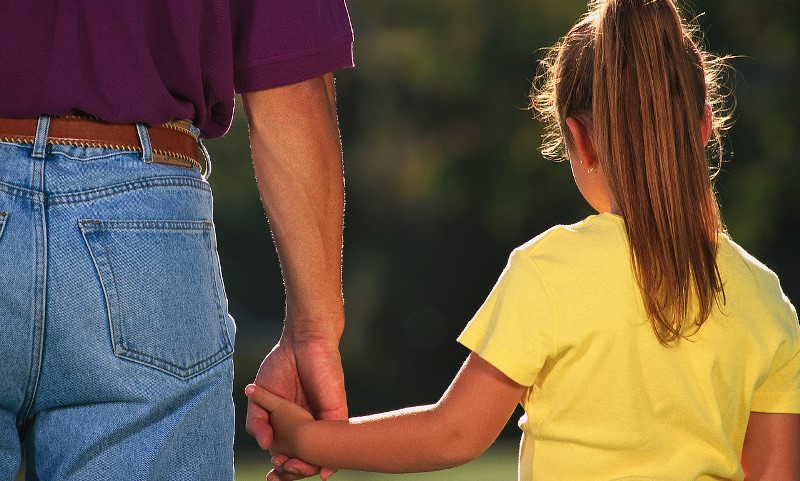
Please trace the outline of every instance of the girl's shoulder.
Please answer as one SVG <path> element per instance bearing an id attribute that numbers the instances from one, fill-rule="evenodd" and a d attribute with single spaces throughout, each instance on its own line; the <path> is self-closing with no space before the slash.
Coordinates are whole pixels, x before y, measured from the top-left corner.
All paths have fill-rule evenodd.
<path id="1" fill-rule="evenodd" d="M 553 226 L 515 249 L 514 253 L 535 257 L 575 253 L 595 252 L 599 250 L 607 249 L 611 246 L 626 247 L 627 243 L 623 218 L 614 214 L 605 213 L 590 216 L 574 224 Z"/>
<path id="2" fill-rule="evenodd" d="M 718 267 L 723 270 L 730 271 L 735 275 L 740 276 L 745 274 L 762 284 L 764 283 L 771 284 L 779 282 L 777 275 L 766 265 L 733 240 L 728 233 L 720 233 L 718 237 L 719 241 L 718 248 Z"/>
<path id="3" fill-rule="evenodd" d="M 720 233 L 717 263 L 726 290 L 735 289 L 763 298 L 785 299 L 777 274 L 766 265 L 738 244 L 726 233 Z"/>

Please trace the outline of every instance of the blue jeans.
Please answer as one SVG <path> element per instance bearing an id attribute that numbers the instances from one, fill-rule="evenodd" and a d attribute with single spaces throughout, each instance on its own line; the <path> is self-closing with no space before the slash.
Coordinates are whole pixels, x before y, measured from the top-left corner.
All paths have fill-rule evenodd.
<path id="1" fill-rule="evenodd" d="M 232 360 L 235 326 L 229 314 L 216 249 L 210 186 L 197 170 L 145 162 L 142 153 L 96 148 L 45 145 L 42 128 L 35 144 L 0 143 L 0 481 L 13 480 L 25 446 L 27 480 L 233 480 L 233 441 Z"/>

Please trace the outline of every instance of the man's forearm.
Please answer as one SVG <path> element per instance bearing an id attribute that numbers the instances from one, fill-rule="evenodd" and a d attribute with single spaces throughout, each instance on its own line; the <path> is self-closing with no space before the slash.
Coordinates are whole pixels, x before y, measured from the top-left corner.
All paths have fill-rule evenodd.
<path id="1" fill-rule="evenodd" d="M 253 159 L 262 201 L 269 220 L 282 268 L 287 298 L 287 331 L 295 338 L 322 338 L 339 340 L 343 327 L 343 307 L 341 285 L 341 267 L 344 191 L 341 146 L 336 114 L 332 74 L 296 84 L 245 94 L 244 103 L 248 118 Z"/>

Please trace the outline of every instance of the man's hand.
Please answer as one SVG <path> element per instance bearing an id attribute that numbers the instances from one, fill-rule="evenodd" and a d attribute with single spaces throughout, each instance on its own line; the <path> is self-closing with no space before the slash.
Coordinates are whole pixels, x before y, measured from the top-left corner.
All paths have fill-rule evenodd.
<path id="1" fill-rule="evenodd" d="M 296 341 L 285 334 L 263 361 L 257 374 L 254 383 L 285 399 L 292 401 L 306 409 L 318 419 L 347 419 L 347 411 L 343 372 L 337 344 L 325 339 L 307 339 Z M 281 453 L 273 453 L 278 455 L 274 459 L 277 468 L 268 474 L 268 481 L 292 481 L 315 475 L 319 473 L 322 479 L 328 479 L 335 471 L 314 466 L 297 459 L 289 459 Z M 257 440 L 262 449 L 267 449 L 271 446 L 273 438 L 272 428 L 269 423 L 269 414 L 264 408 L 248 399 L 246 430 Z"/>

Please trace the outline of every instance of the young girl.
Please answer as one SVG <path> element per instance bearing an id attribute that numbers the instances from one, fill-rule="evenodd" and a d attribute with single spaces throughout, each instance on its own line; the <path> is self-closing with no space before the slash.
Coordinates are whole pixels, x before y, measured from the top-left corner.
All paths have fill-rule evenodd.
<path id="1" fill-rule="evenodd" d="M 716 112 L 716 63 L 699 49 L 672 0 L 595 0 L 584 18 L 553 48 L 545 63 L 544 81 L 534 96 L 534 107 L 550 122 L 555 141 L 545 148 L 547 153 L 566 151 L 580 192 L 598 213 L 574 225 L 553 227 L 514 251 L 496 286 L 458 340 L 472 352 L 439 403 L 342 421 L 316 421 L 304 409 L 251 385 L 247 394 L 269 411 L 274 434 L 272 451 L 322 466 L 384 472 L 414 472 L 448 468 L 474 459 L 493 442 L 519 402 L 524 408 L 519 466 L 519 480 L 800 480 L 800 333 L 796 314 L 774 274 L 732 241 L 722 229 L 704 148 L 727 120 Z M 281 462 L 268 479 L 281 479 Z"/>

